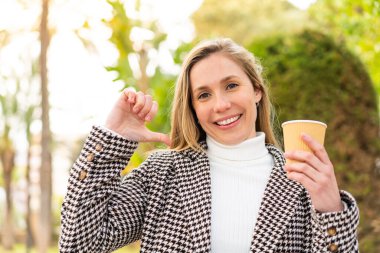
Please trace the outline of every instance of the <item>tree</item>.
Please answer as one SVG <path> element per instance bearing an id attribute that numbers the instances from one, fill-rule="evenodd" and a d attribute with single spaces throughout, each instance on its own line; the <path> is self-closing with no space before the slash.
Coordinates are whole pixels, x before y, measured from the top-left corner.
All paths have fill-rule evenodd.
<path id="1" fill-rule="evenodd" d="M 10 90 L 4 90 L 0 96 L 0 100 L 2 116 L 2 123 L 1 128 L 2 132 L 0 142 L 0 159 L 3 171 L 3 178 L 5 191 L 6 195 L 5 214 L 4 223 L 1 237 L 4 248 L 8 250 L 12 249 L 14 241 L 13 230 L 13 221 L 12 212 L 13 208 L 12 201 L 12 192 L 11 188 L 12 182 L 12 175 L 14 170 L 16 150 L 15 151 L 14 143 L 11 136 L 12 126 L 13 126 L 12 122 L 18 110 L 17 98 L 16 96 L 20 86 L 18 82 L 17 83 L 13 93 L 10 88 Z"/>
<path id="2" fill-rule="evenodd" d="M 217 37 L 229 37 L 239 43 L 244 44 L 251 42 L 253 38 L 261 37 L 265 37 L 274 33 L 288 33 L 302 30 L 304 28 L 306 16 L 305 13 L 299 10 L 286 1 L 270 0 L 265 1 L 253 0 L 227 0 L 222 3 L 217 0 L 204 0 L 202 6 L 194 13 L 193 18 L 197 34 L 200 38 Z"/>
<path id="3" fill-rule="evenodd" d="M 33 63 L 30 70 L 26 69 L 26 72 L 21 75 L 15 74 L 3 77 L 0 79 L 6 88 L 0 91 L 0 117 L 2 124 L 0 127 L 1 136 L 0 137 L 0 164 L 3 169 L 2 174 L 6 196 L 5 215 L 2 239 L 3 244 L 5 249 L 11 249 L 14 241 L 13 233 L 14 229 L 13 217 L 12 190 L 14 182 L 14 174 L 16 167 L 15 157 L 21 153 L 16 147 L 17 136 L 20 136 L 19 133 L 26 129 L 25 137 L 28 143 L 27 154 L 27 166 L 25 171 L 27 183 L 29 185 L 30 152 L 32 135 L 30 127 L 35 119 L 36 97 L 36 90 L 33 84 L 35 83 L 35 67 Z M 29 206 L 30 193 L 27 186 L 26 196 L 28 200 L 27 205 L 26 221 L 29 232 L 26 236 L 31 237 L 31 233 L 29 223 L 31 212 Z"/>
<path id="4" fill-rule="evenodd" d="M 26 241 L 25 241 L 27 252 L 29 252 L 33 245 L 35 241 L 35 236 L 32 229 L 32 221 L 31 198 L 31 180 L 30 176 L 31 170 L 32 148 L 33 144 L 33 134 L 31 130 L 32 124 L 36 118 L 35 114 L 37 107 L 37 103 L 33 103 L 31 97 L 37 97 L 37 93 L 34 88 L 33 82 L 37 72 L 35 64 L 32 64 L 31 71 L 31 76 L 29 80 L 29 84 L 28 88 L 25 93 L 24 100 L 29 102 L 29 104 L 25 105 L 26 107 L 23 111 L 22 119 L 23 119 L 25 130 L 25 137 L 27 142 L 26 161 L 25 175 L 26 185 L 26 212 L 25 216 L 26 230 Z"/>
<path id="5" fill-rule="evenodd" d="M 47 74 L 47 52 L 49 44 L 48 18 L 49 0 L 42 0 L 42 11 L 40 27 L 40 40 L 41 44 L 40 59 L 41 95 L 42 123 L 41 152 L 40 186 L 41 191 L 40 218 L 40 224 L 39 249 L 41 253 L 47 252 L 50 243 L 52 231 L 52 172 L 51 149 L 51 135 L 49 117 L 48 83 Z"/>
<path id="6" fill-rule="evenodd" d="M 161 42 L 165 40 L 167 35 L 160 30 L 156 20 L 149 20 L 145 21 L 138 19 L 133 19 L 127 16 L 126 10 L 123 2 L 119 0 L 109 0 L 108 3 L 113 7 L 113 18 L 107 21 L 104 21 L 107 26 L 111 28 L 112 34 L 110 40 L 115 46 L 119 53 L 118 63 L 114 66 L 106 68 L 110 71 L 115 71 L 118 75 L 117 80 L 120 80 L 124 82 L 126 86 L 132 86 L 146 93 L 149 89 L 150 76 L 148 76 L 147 69 L 151 59 L 148 55 L 150 51 L 157 51 Z M 132 30 L 136 28 L 151 35 L 144 38 L 140 35 L 139 39 L 132 40 L 131 37 Z M 131 62 L 131 58 L 135 58 L 138 63 L 138 66 L 134 66 Z M 137 1 L 136 11 L 138 11 L 140 2 Z"/>
<path id="7" fill-rule="evenodd" d="M 349 49 L 359 56 L 362 61 L 366 64 L 378 94 L 380 95 L 380 72 L 377 70 L 380 65 L 380 33 L 378 28 L 380 27 L 380 2 L 377 0 L 358 0 L 354 1 L 348 0 L 318 0 L 315 4 L 310 7 L 309 12 L 312 21 L 317 29 L 322 29 L 333 36 L 336 41 L 345 43 Z"/>
<path id="8" fill-rule="evenodd" d="M 25 132 L 26 127 L 26 138 L 29 144 L 28 150 L 30 150 L 30 144 L 31 134 L 30 127 L 35 118 L 34 110 L 37 104 L 37 71 L 36 69 L 37 61 L 31 50 L 37 41 L 30 43 L 26 42 L 27 46 L 13 54 L 12 60 L 6 57 L 1 57 L 0 80 L 1 84 L 0 89 L 0 123 L 0 144 L 1 168 L 2 176 L 6 192 L 5 217 L 1 222 L 4 223 L 2 240 L 5 248 L 10 248 L 14 240 L 13 233 L 17 228 L 18 222 L 14 222 L 14 214 L 13 205 L 12 190 L 17 183 L 16 176 L 22 174 L 18 171 L 25 168 L 16 164 L 15 157 L 24 154 L 18 143 Z M 0 54 L 8 55 L 9 51 L 14 50 L 13 47 L 25 39 L 24 35 L 29 36 L 34 32 L 20 27 L 11 31 L 6 30 L 0 31 L 0 43 L 1 45 Z M 26 159 L 28 164 L 25 172 L 28 180 L 28 169 L 30 162 L 30 157 L 27 155 Z M 25 192 L 27 199 L 30 199 L 29 186 Z M 30 217 L 30 211 L 27 211 L 26 218 Z M 19 64 L 22 61 L 23 65 Z M 27 210 L 29 206 L 27 203 Z"/>

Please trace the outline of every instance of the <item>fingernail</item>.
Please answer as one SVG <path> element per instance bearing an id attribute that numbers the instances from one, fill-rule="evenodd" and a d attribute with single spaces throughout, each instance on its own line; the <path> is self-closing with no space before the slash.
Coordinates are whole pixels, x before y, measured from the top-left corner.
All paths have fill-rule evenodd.
<path id="1" fill-rule="evenodd" d="M 145 117 L 146 122 L 147 121 L 150 121 L 151 119 L 151 117 L 149 115 Z"/>
<path id="2" fill-rule="evenodd" d="M 301 134 L 301 135 L 304 140 L 310 140 L 310 136 L 308 134 L 304 133 Z"/>

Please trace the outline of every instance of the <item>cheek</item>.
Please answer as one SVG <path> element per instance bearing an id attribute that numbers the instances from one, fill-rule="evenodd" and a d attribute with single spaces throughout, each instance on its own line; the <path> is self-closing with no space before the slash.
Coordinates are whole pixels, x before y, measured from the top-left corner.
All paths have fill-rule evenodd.
<path id="1" fill-rule="evenodd" d="M 199 121 L 204 121 L 207 117 L 207 116 L 204 109 L 199 109 L 199 108 L 195 110 L 197 117 Z"/>
<path id="2" fill-rule="evenodd" d="M 207 108 L 206 108 L 203 106 L 195 106 L 193 107 L 196 114 L 198 120 L 200 124 L 202 124 L 208 120 L 209 116 L 207 112 Z"/>
<path id="3" fill-rule="evenodd" d="M 239 95 L 238 102 L 236 102 L 240 104 L 240 106 L 251 109 L 252 108 L 256 108 L 256 103 L 254 98 L 253 95 L 249 94 L 244 94 L 240 96 Z"/>
<path id="4" fill-rule="evenodd" d="M 200 110 L 198 106 L 196 105 L 198 104 L 193 103 L 192 106 L 194 110 L 195 114 L 195 116 L 199 119 L 200 114 Z"/>
<path id="5" fill-rule="evenodd" d="M 252 99 L 247 99 L 247 104 L 246 102 L 245 108 L 247 108 L 248 112 L 246 113 L 252 117 L 254 121 L 255 117 L 256 119 L 257 114 L 257 110 L 255 101 Z"/>

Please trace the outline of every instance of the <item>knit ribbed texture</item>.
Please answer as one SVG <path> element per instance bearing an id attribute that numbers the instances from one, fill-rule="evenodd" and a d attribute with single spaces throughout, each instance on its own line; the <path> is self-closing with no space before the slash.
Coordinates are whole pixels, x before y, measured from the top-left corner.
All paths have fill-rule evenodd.
<path id="1" fill-rule="evenodd" d="M 263 197 L 264 191 L 274 164 L 273 159 L 265 146 L 265 134 L 259 131 L 255 137 L 247 140 L 237 145 L 232 146 L 222 145 L 210 137 L 207 137 L 207 144 L 208 148 L 207 153 L 210 161 L 211 173 L 212 210 L 211 219 L 211 249 L 213 253 L 248 252 L 251 244 L 254 226 L 257 218 L 260 205 Z"/>

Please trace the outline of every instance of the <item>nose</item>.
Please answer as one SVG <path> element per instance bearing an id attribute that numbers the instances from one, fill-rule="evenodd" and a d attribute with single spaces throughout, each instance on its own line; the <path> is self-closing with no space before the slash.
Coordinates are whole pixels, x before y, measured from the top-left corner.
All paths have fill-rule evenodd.
<path id="1" fill-rule="evenodd" d="M 231 104 L 227 96 L 220 95 L 215 97 L 214 112 L 218 113 L 223 112 L 227 110 L 231 107 Z"/>

